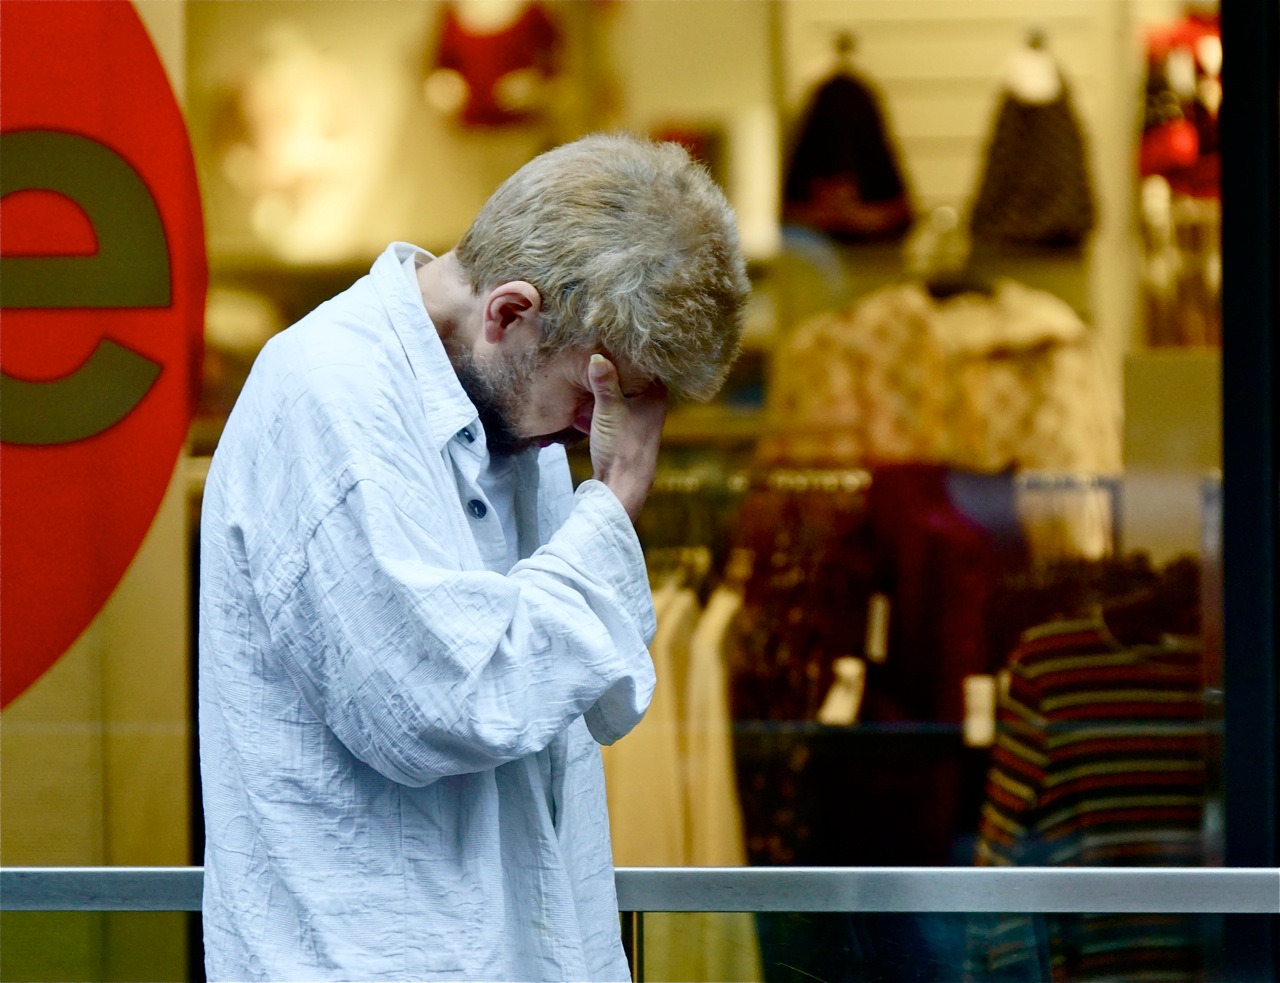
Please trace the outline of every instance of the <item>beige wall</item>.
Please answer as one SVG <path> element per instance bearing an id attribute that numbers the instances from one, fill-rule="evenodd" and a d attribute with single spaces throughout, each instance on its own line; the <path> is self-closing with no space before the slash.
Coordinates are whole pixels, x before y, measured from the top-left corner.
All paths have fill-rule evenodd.
<path id="1" fill-rule="evenodd" d="M 768 257 L 777 250 L 780 185 L 779 119 L 775 87 L 776 53 L 772 33 L 777 20 L 777 5 L 771 0 L 680 0 L 676 2 L 633 2 L 621 4 L 605 26 L 608 60 L 615 70 L 621 99 L 616 120 L 619 125 L 644 132 L 674 125 L 710 126 L 720 130 L 725 140 L 727 171 L 724 176 L 726 192 L 737 211 L 745 248 L 752 257 Z"/>
<path id="2" fill-rule="evenodd" d="M 1199 553 L 1207 535 L 1205 497 L 1211 477 L 1222 473 L 1221 355 L 1217 350 L 1162 348 L 1131 353 L 1125 360 L 1126 413 L 1124 439 L 1125 465 L 1122 526 L 1125 549 L 1146 551 L 1159 563 L 1180 555 Z"/>

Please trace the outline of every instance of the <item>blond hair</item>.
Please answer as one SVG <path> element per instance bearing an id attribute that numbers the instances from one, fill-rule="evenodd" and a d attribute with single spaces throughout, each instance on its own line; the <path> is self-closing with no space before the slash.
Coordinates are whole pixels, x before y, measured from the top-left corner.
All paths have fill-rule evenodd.
<path id="1" fill-rule="evenodd" d="M 627 135 L 594 135 L 557 147 L 533 159 L 505 181 L 487 201 L 454 252 L 463 276 L 477 294 L 514 279 L 527 281 L 541 293 L 543 346 L 548 353 L 597 347 L 663 382 L 675 397 L 707 400 L 721 387 L 739 350 L 742 322 L 749 289 L 733 211 L 707 172 L 678 144 L 654 142 Z"/>

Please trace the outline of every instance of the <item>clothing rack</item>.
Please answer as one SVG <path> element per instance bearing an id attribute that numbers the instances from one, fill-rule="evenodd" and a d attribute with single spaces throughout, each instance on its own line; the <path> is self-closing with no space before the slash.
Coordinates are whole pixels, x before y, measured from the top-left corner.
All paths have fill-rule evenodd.
<path id="1" fill-rule="evenodd" d="M 654 520 L 665 538 L 651 548 L 644 528 L 640 535 L 653 567 L 680 568 L 680 587 L 693 588 L 703 602 L 721 586 L 739 593 L 740 613 L 726 659 L 739 783 L 752 862 L 777 864 L 871 862 L 954 863 L 976 831 L 1000 675 L 1023 632 L 1158 581 L 1158 574 L 1141 555 L 1119 555 L 1113 528 L 1122 483 L 1119 475 L 1079 471 L 971 473 L 928 463 L 866 468 L 759 468 L 665 472 L 659 476 L 641 522 Z M 882 806 L 871 813 L 852 808 L 834 789 L 858 782 Z M 1104 527 L 1106 550 L 1068 554 L 1075 533 Z M 1043 540 L 1064 548 L 1045 556 L 1034 549 Z M 1026 517 L 1049 531 L 1027 533 Z"/>
<path id="2" fill-rule="evenodd" d="M 651 494 L 658 495 L 693 494 L 712 492 L 743 494 L 750 490 L 763 488 L 793 491 L 857 491 L 869 487 L 873 476 L 869 470 L 860 468 L 824 469 L 812 468 L 770 468 L 762 470 L 736 470 L 729 472 L 693 471 L 675 471 L 659 472 L 655 479 Z"/>
<path id="3" fill-rule="evenodd" d="M 860 490 L 870 486 L 875 470 L 867 468 L 806 468 L 773 467 L 762 469 L 738 469 L 727 471 L 700 469 L 658 471 L 651 491 L 655 494 L 694 493 L 719 490 L 741 493 L 753 488 L 806 491 L 811 490 Z M 1030 490 L 1105 490 L 1119 492 L 1121 475 L 1079 471 L 1024 470 L 1015 472 L 1013 476 L 1018 485 Z"/>
<path id="4" fill-rule="evenodd" d="M 1150 579 L 1139 558 L 1119 555 L 1120 474 L 1043 470 L 982 474 L 923 464 L 894 467 L 701 469 L 660 473 L 641 523 L 658 519 L 666 538 L 654 549 L 640 529 L 651 564 L 684 564 L 686 586 L 705 597 L 725 585 L 741 599 L 724 661 L 736 785 L 748 857 L 755 865 L 969 864 L 977 835 L 996 728 L 998 681 L 1023 630 L 1078 613 L 1077 600 L 1112 597 Z M 848 925 L 815 920 L 805 924 L 820 948 Z M 1101 529 L 1092 552 L 1068 554 L 1080 532 Z M 761 934 L 761 951 L 774 957 L 775 931 Z M 901 923 L 877 926 L 879 931 L 908 931 Z M 1044 542 L 1061 549 L 1036 552 Z M 681 528 L 680 512 L 694 518 Z"/>
<path id="5" fill-rule="evenodd" d="M 751 491 L 856 495 L 869 492 L 874 480 L 873 468 L 814 468 L 772 467 L 728 470 L 698 469 L 660 471 L 655 479 L 650 498 L 653 510 L 667 512 L 655 522 L 642 522 L 641 541 L 649 532 L 656 545 L 716 545 L 698 540 L 701 532 L 704 539 L 732 528 L 732 516 L 710 514 L 718 510 L 732 512 Z M 1051 560 L 1075 554 L 1093 558 L 1121 553 L 1119 518 L 1121 514 L 1122 476 L 1084 471 L 1025 470 L 1012 474 L 1013 485 L 1027 524 L 1041 524 L 1040 535 L 1032 534 L 1036 554 Z M 669 512 L 688 507 L 692 501 L 707 517 L 691 535 L 671 536 L 673 521 Z M 972 474 L 959 468 L 955 474 Z"/>

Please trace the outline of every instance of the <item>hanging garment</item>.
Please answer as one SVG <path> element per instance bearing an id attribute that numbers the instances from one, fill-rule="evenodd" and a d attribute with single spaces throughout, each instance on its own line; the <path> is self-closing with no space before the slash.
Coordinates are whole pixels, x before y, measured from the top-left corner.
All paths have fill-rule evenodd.
<path id="1" fill-rule="evenodd" d="M 685 689 L 686 789 L 690 823 L 689 864 L 697 866 L 738 866 L 746 863 L 741 816 L 733 770 L 732 723 L 729 713 L 726 667 L 733 638 L 731 627 L 742 608 L 742 593 L 727 586 L 713 591 L 690 639 L 687 685 Z"/>
<path id="2" fill-rule="evenodd" d="M 990 488 L 989 500 L 1004 499 L 1003 516 L 970 516 L 956 506 L 949 469 L 930 465 L 893 465 L 875 469 L 867 496 L 865 549 L 875 563 L 874 596 L 863 604 L 883 603 L 887 630 L 866 657 L 866 682 L 858 728 L 840 744 L 817 745 L 807 770 L 814 796 L 823 796 L 810 823 L 814 844 L 822 844 L 828 862 L 858 865 L 947 865 L 957 862 L 975 833 L 986 754 L 965 745 L 960 725 L 966 718 L 966 679 L 990 673 L 994 660 L 987 644 L 990 603 L 1006 571 L 1022 563 L 1025 556 L 1013 510 L 1012 476 L 970 476 Z M 842 790 L 852 787 L 860 789 L 853 801 Z"/>
<path id="3" fill-rule="evenodd" d="M 751 549 L 757 559 L 746 589 L 732 678 L 737 729 L 735 750 L 749 853 L 755 864 L 833 866 L 955 863 L 957 834 L 963 788 L 981 789 L 983 753 L 964 747 L 958 727 L 904 727 L 903 703 L 929 702 L 938 684 L 936 668 L 949 653 L 934 650 L 930 663 L 914 662 L 918 677 L 901 681 L 907 696 L 887 691 L 883 665 L 869 665 L 862 717 L 850 726 L 821 726 L 815 718 L 837 681 L 839 665 L 867 648 L 872 594 L 885 585 L 870 499 L 878 494 L 873 474 L 869 492 L 761 489 L 747 497 L 739 523 L 739 543 Z M 962 945 L 936 923 L 906 915 L 857 915 L 812 913 L 801 916 L 763 914 L 758 921 L 765 979 L 957 979 Z M 938 468 L 912 500 L 922 506 L 921 523 L 928 526 L 943 515 L 964 541 L 949 556 L 965 560 L 964 548 L 983 538 L 980 530 L 945 503 L 945 474 Z M 973 597 L 959 579 L 950 598 L 954 615 Z M 945 547 L 951 540 L 921 529 L 916 539 Z M 882 499 L 907 494 L 905 483 L 886 483 Z M 872 671 L 881 695 L 872 698 Z M 950 573 L 962 572 L 960 563 L 945 566 Z M 894 661 L 892 628 L 888 661 Z M 971 838 L 977 815 L 967 826 Z"/>
<path id="4" fill-rule="evenodd" d="M 683 670 L 688 663 L 688 641 L 700 614 L 697 597 L 692 590 L 675 585 L 659 589 L 662 613 L 650 649 L 658 682 L 648 712 L 626 740 L 602 749 L 614 861 L 616 866 L 685 866 L 688 862 L 688 820 L 685 798 L 683 751 L 680 731 Z M 692 979 L 685 971 L 686 925 L 683 915 L 653 911 L 645 916 L 645 973 L 655 979 Z"/>
<path id="5" fill-rule="evenodd" d="M 688 837 L 682 773 L 682 750 L 680 744 L 680 692 L 682 677 L 676 668 L 687 665 L 688 640 L 700 614 L 696 594 L 681 587 L 669 592 L 650 648 L 657 684 L 648 711 L 626 740 L 602 749 L 614 862 L 618 866 L 679 866 L 687 864 Z"/>
<path id="6" fill-rule="evenodd" d="M 1148 38 L 1146 100 L 1138 164 L 1143 179 L 1141 201 L 1143 252 L 1142 281 L 1147 342 L 1152 345 L 1220 346 L 1222 333 L 1221 176 L 1218 117 L 1222 94 L 1222 45 L 1217 15 L 1191 14 L 1184 19 L 1153 31 Z"/>
<path id="7" fill-rule="evenodd" d="M 988 651 L 988 612 L 1004 575 L 1025 565 L 1027 551 L 1017 531 L 1012 475 L 970 476 L 983 483 L 983 497 L 1005 502 L 1006 517 L 998 526 L 1013 530 L 1012 537 L 998 538 L 990 529 L 960 510 L 953 499 L 951 473 L 942 466 L 905 464 L 875 468 L 868 498 L 868 520 L 878 560 L 878 587 L 891 607 L 884 658 L 868 665 L 867 719 L 960 723 L 965 717 L 964 678 L 992 672 L 1004 658 Z"/>
<path id="8" fill-rule="evenodd" d="M 811 735 L 806 730 L 835 681 L 835 660 L 859 652 L 865 636 L 865 615 L 875 573 L 874 555 L 865 542 L 865 494 L 861 491 L 820 492 L 759 488 L 746 495 L 739 517 L 736 545 L 756 558 L 745 582 L 743 608 L 732 624 L 736 637 L 729 666 L 732 718 L 736 723 L 734 751 L 750 862 L 756 865 L 829 864 L 829 844 L 814 836 L 813 824 L 823 811 L 821 796 L 832 792 L 810 781 Z"/>
<path id="9" fill-rule="evenodd" d="M 726 669 L 734 639 L 732 625 L 741 610 L 742 598 L 740 591 L 724 585 L 712 592 L 690 638 L 688 672 L 684 695 L 685 790 L 689 824 L 689 865 L 694 866 L 740 866 L 746 863 L 743 824 L 736 783 Z M 680 916 L 681 975 L 665 978 L 690 980 L 751 981 L 763 979 L 755 920 L 750 913 L 703 912 Z"/>
<path id="10" fill-rule="evenodd" d="M 1222 278 L 1221 201 L 1208 195 L 1171 194 L 1168 182 L 1162 177 L 1146 178 L 1142 200 L 1141 230 L 1143 246 L 1141 278 L 1147 343 L 1152 346 L 1219 346 L 1222 339 Z"/>
<path id="11" fill-rule="evenodd" d="M 680 585 L 676 579 L 670 579 L 656 586 L 652 591 L 655 616 L 659 625 L 663 622 L 667 608 L 680 591 Z"/>
<path id="12" fill-rule="evenodd" d="M 1222 98 L 1222 45 L 1219 14 L 1191 13 L 1180 20 L 1152 31 L 1147 40 L 1147 70 L 1142 134 L 1139 152 L 1139 171 L 1143 176 L 1158 175 L 1166 179 L 1176 195 L 1216 199 L 1221 197 L 1221 170 L 1218 116 Z"/>
<path id="13" fill-rule="evenodd" d="M 971 214 L 971 228 L 974 239 L 1002 245 L 1057 246 L 1078 247 L 1095 225 L 1095 205 L 1085 154 L 1084 141 L 1068 88 L 1064 82 L 1056 98 L 1046 103 L 1028 102 L 1007 90 L 1002 95 L 986 150 L 981 179 Z"/>
<path id="14" fill-rule="evenodd" d="M 445 6 L 440 36 L 432 68 L 450 69 L 459 73 L 468 86 L 467 97 L 458 117 L 464 124 L 479 127 L 495 127 L 528 121 L 536 115 L 535 108 L 506 105 L 501 95 L 501 83 L 519 70 L 533 70 L 545 77 L 553 75 L 556 69 L 557 28 L 541 4 L 531 2 L 512 24 L 491 33 L 474 33 L 462 22 L 453 3 Z"/>
<path id="15" fill-rule="evenodd" d="M 755 556 L 754 567 L 745 585 L 743 610 L 733 623 L 739 637 L 733 648 L 731 695 L 734 720 L 812 721 L 835 680 L 834 660 L 860 651 L 865 633 L 866 598 L 874 590 L 875 559 L 866 536 L 866 490 L 830 491 L 763 488 L 753 490 L 743 502 L 736 545 Z"/>
<path id="16" fill-rule="evenodd" d="M 1008 691 L 1000 700 L 998 736 L 988 781 L 976 858 L 978 865 L 1197 866 L 1204 862 L 1202 839 L 1206 744 L 1202 650 L 1197 640 L 1167 638 L 1154 644 L 1123 645 L 1099 616 L 1080 620 L 1051 622 L 1027 633 L 1010 660 Z M 1201 931 L 1194 915 L 1096 915 L 990 916 L 973 920 L 969 962 L 970 978 L 985 981 L 1021 979 L 1086 980 L 1198 979 L 1202 972 Z M 1163 626 L 1154 622 L 1145 632 L 1154 638 Z"/>
<path id="17" fill-rule="evenodd" d="M 725 588 L 714 592 L 704 613 L 691 589 L 667 583 L 654 591 L 659 625 L 650 649 L 659 683 L 649 711 L 627 740 L 603 749 L 615 863 L 620 866 L 736 866 L 745 863 L 741 816 L 737 799 L 723 662 L 731 640 L 730 625 L 740 605 L 740 595 Z M 731 983 L 761 979 L 754 921 L 750 915 L 733 913 L 653 913 L 645 918 L 645 974 L 655 979 L 714 979 Z"/>
<path id="18" fill-rule="evenodd" d="M 969 292 L 937 299 L 920 283 L 895 284 L 875 291 L 843 310 L 821 314 L 800 326 L 778 351 L 769 407 L 776 436 L 761 440 L 761 456 L 766 463 L 819 466 L 927 461 L 988 473 L 1020 468 L 1062 471 L 1118 471 L 1120 464 L 1120 433 L 1118 403 L 1108 389 L 1102 359 L 1087 327 L 1067 304 L 1051 294 L 1002 278 L 989 293 Z"/>
<path id="19" fill-rule="evenodd" d="M 818 87 L 811 95 L 788 168 L 784 190 L 784 213 L 788 222 L 817 228 L 836 237 L 854 240 L 899 237 L 911 224 L 912 213 L 896 152 L 881 109 L 879 97 L 863 79 L 841 70 Z"/>

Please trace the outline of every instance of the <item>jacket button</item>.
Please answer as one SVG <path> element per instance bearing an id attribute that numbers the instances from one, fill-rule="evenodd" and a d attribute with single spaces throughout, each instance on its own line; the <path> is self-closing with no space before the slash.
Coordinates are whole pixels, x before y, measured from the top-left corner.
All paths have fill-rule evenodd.
<path id="1" fill-rule="evenodd" d="M 455 435 L 461 440 L 469 444 L 474 442 L 475 436 L 470 428 L 464 428 Z"/>
<path id="2" fill-rule="evenodd" d="M 467 505 L 468 510 L 475 518 L 480 519 L 484 518 L 487 513 L 487 507 L 483 502 L 477 499 L 472 499 Z"/>

